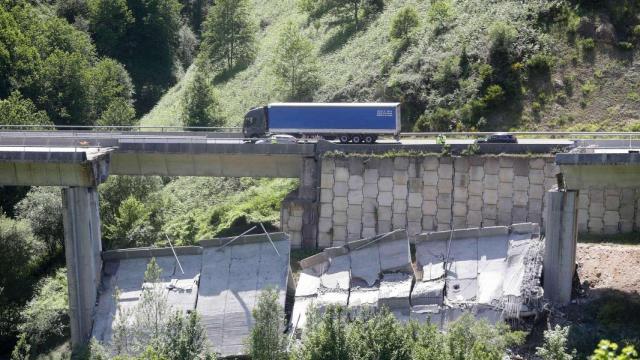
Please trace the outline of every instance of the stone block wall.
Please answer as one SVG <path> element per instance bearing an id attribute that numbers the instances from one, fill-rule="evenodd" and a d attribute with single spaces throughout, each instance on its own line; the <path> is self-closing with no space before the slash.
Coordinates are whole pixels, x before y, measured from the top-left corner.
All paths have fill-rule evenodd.
<path id="1" fill-rule="evenodd" d="M 371 158 L 362 157 L 340 158 L 324 158 L 321 165 L 320 198 L 317 243 L 319 247 L 339 246 L 350 240 L 354 240 L 395 229 L 406 228 L 411 236 L 427 231 L 450 229 L 451 223 L 456 228 L 502 225 L 528 221 L 542 223 L 546 190 L 554 186 L 557 170 L 553 156 L 490 156 L 444 157 L 435 155 L 422 157 Z"/>
<path id="2" fill-rule="evenodd" d="M 451 224 L 456 228 L 504 225 L 521 222 L 538 222 L 543 230 L 547 191 L 555 186 L 558 170 L 553 155 L 497 155 L 454 157 L 441 157 L 437 155 L 427 155 L 422 157 L 371 158 L 358 156 L 346 158 L 323 157 L 321 161 L 319 192 L 317 201 L 303 200 L 293 192 L 283 203 L 281 214 L 281 228 L 290 235 L 293 247 L 314 246 L 321 248 L 344 245 L 346 242 L 401 228 L 406 229 L 411 237 L 424 231 L 448 230 Z M 578 216 L 578 229 L 580 233 L 601 234 L 614 234 L 640 230 L 640 188 L 592 188 L 579 189 Z M 304 223 L 317 223 L 317 235 L 312 239 L 303 234 Z M 308 211 L 311 206 L 316 211 Z"/>

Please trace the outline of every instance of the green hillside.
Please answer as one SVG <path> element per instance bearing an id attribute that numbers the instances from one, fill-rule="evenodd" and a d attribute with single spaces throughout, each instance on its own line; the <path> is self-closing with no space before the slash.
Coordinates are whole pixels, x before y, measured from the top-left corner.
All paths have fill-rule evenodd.
<path id="1" fill-rule="evenodd" d="M 321 86 L 314 92 L 313 101 L 401 101 L 403 105 L 403 128 L 410 131 L 418 121 L 420 130 L 475 129 L 497 130 L 516 129 L 622 129 L 640 119 L 640 69 L 635 57 L 640 33 L 634 13 L 640 6 L 630 1 L 610 1 L 607 6 L 591 5 L 587 2 L 551 1 L 496 1 L 468 0 L 446 1 L 387 1 L 382 12 L 368 15 L 359 30 L 340 24 L 341 19 L 329 14 L 313 21 L 302 11 L 297 0 L 263 1 L 254 2 L 254 15 L 259 27 L 257 56 L 252 64 L 224 81 L 214 81 L 220 108 L 229 125 L 239 125 L 243 114 L 252 107 L 283 99 L 276 89 L 270 66 L 279 31 L 287 21 L 295 21 L 314 45 L 319 58 Z M 143 124 L 180 124 L 181 91 L 193 77 L 187 75 L 142 120 Z M 394 16 L 405 6 L 414 6 L 419 16 L 419 23 L 407 45 L 391 38 L 388 33 Z M 499 85 L 503 92 L 491 95 L 492 85 Z"/>

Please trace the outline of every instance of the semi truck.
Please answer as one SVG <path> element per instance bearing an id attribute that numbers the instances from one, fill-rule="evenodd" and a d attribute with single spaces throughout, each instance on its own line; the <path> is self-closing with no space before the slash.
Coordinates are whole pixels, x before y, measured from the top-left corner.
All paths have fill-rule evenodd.
<path id="1" fill-rule="evenodd" d="M 254 108 L 246 113 L 243 124 L 243 137 L 248 138 L 259 138 L 270 135 L 285 134 L 300 137 L 317 137 L 329 140 L 337 139 L 342 143 L 374 143 L 380 135 L 390 135 L 397 138 L 400 133 L 400 103 L 273 103 L 266 106 Z"/>

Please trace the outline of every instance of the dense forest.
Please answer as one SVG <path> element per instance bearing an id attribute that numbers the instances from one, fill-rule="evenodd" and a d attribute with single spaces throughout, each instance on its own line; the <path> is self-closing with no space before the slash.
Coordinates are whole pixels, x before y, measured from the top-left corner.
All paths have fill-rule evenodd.
<path id="1" fill-rule="evenodd" d="M 129 0 L 0 0 L 0 125 L 111 125 L 238 126 L 247 109 L 275 101 L 401 101 L 403 131 L 507 130 L 511 129 L 606 130 L 640 129 L 640 68 L 636 59 L 640 42 L 640 0 L 549 0 L 215 0 Z M 164 245 L 165 234 L 183 246 L 205 237 L 237 234 L 251 224 L 264 221 L 272 229 L 278 228 L 280 201 L 297 186 L 295 181 L 283 179 L 145 178 L 113 177 L 99 187 L 104 248 Z M 69 336 L 60 188 L 0 188 L 0 324 L 0 357 L 25 358 L 56 351 Z"/>

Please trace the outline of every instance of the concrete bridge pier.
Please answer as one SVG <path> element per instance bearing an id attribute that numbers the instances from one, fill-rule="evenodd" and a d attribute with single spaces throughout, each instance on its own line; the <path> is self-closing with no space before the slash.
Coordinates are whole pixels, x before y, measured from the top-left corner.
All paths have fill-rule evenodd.
<path id="1" fill-rule="evenodd" d="M 544 272 L 544 287 L 545 297 L 555 305 L 562 306 L 568 305 L 571 299 L 572 283 L 575 270 L 577 237 L 578 190 L 560 190 L 556 188 L 551 190 L 547 194 L 548 202 L 545 231 Z"/>
<path id="2" fill-rule="evenodd" d="M 71 340 L 73 348 L 86 344 L 90 337 L 92 328 L 93 314 L 96 302 L 102 264 L 101 257 L 101 236 L 99 210 L 98 193 L 96 187 L 70 187 L 62 189 L 65 251 L 67 271 L 69 298 L 69 311 L 71 327 Z"/>

